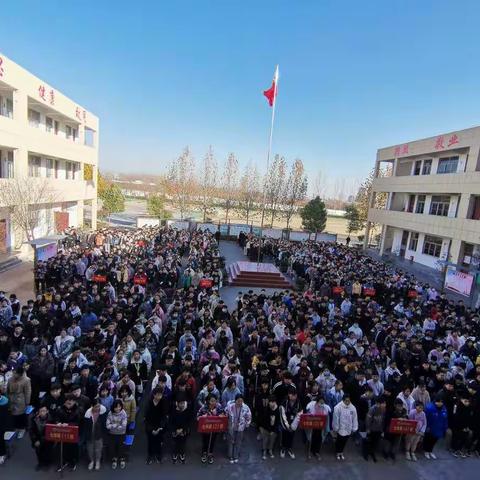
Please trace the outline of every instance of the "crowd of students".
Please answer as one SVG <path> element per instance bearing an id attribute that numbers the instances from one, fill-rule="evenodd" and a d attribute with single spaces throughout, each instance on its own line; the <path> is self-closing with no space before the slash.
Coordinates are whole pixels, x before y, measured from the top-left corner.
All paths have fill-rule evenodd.
<path id="1" fill-rule="evenodd" d="M 268 239 L 261 243 L 250 235 L 241 235 L 242 247 L 261 248 L 261 256 L 278 263 L 305 288 L 266 295 L 265 290 L 239 292 L 232 309 L 221 300 L 224 266 L 215 234 L 150 227 L 136 230 L 106 229 L 84 238 L 72 232 L 60 253 L 45 262 L 38 262 L 35 271 L 36 298 L 22 305 L 13 293 L 0 292 L 0 464 L 6 461 L 5 431 L 15 431 L 18 442 L 27 431 L 37 458 L 37 469 L 75 467 L 83 457 L 92 471 L 106 462 L 114 469 L 128 466 L 131 439 L 145 432 L 147 441 L 146 464 L 158 463 L 169 454 L 173 463 L 185 463 L 190 436 L 201 435 L 200 462 L 213 464 L 219 438 L 224 434 L 229 448 L 224 453 L 233 465 L 239 461 L 246 441 L 255 441 L 262 460 L 275 457 L 295 459 L 305 442 L 308 456 L 319 459 L 330 450 L 338 461 L 344 460 L 347 443 L 356 443 L 365 460 L 377 461 L 377 455 L 394 462 L 401 453 L 408 461 L 417 461 L 420 448 L 428 461 L 436 459 L 436 442 L 448 435 L 447 447 L 456 458 L 480 454 L 480 321 L 479 311 L 453 301 L 406 273 L 378 261 L 349 246 L 332 243 L 296 242 Z M 57 444 L 45 440 L 45 425 L 52 423 L 79 426 L 79 442 L 63 446 L 64 465 L 60 465 Z M 196 434 L 196 421 L 203 416 L 226 416 L 227 432 Z M 404 436 L 390 430 L 391 419 L 415 419 L 416 431 Z M 327 417 L 323 429 L 302 429 L 301 417 L 305 413 Z M 255 429 L 258 440 L 244 432 Z"/>

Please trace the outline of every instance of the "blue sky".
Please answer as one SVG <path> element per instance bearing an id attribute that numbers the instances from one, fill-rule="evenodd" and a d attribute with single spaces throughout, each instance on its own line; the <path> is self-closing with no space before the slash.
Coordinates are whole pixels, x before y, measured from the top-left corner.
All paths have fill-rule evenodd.
<path id="1" fill-rule="evenodd" d="M 211 143 L 220 161 L 232 150 L 243 165 L 252 159 L 262 167 L 265 162 L 271 112 L 261 91 L 270 85 L 275 64 L 280 64 L 280 80 L 273 150 L 291 160 L 302 157 L 312 178 L 319 169 L 332 181 L 336 178 L 363 178 L 373 166 L 376 148 L 480 124 L 480 69 L 478 60 L 480 1 L 356 0 L 335 1 L 321 0 L 247 0 L 111 1 L 46 1 L 3 0 L 1 10 L 0 51 L 97 114 L 101 122 L 101 168 L 120 171 L 157 173 L 188 144 L 199 160 Z"/>

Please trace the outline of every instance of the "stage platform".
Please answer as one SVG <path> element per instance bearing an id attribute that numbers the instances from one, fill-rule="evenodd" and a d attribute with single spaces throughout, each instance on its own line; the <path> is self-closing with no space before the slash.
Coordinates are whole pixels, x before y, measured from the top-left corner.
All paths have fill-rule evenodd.
<path id="1" fill-rule="evenodd" d="M 291 282 L 280 272 L 276 266 L 270 263 L 259 263 L 253 262 L 239 261 L 232 264 L 227 267 L 228 281 L 231 286 L 247 286 L 265 288 L 293 289 Z"/>

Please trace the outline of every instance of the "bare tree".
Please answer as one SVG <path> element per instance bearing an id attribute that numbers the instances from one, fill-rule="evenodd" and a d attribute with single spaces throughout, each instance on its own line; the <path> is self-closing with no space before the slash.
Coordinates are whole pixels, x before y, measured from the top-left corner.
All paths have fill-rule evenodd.
<path id="1" fill-rule="evenodd" d="M 223 204 L 225 212 L 225 220 L 227 223 L 230 211 L 234 206 L 237 194 L 238 184 L 238 162 L 234 154 L 230 153 L 225 163 L 222 181 L 222 190 Z"/>
<path id="2" fill-rule="evenodd" d="M 313 198 L 318 197 L 322 198 L 320 199 L 325 199 L 326 195 L 328 180 L 326 175 L 320 170 L 318 170 L 313 182 L 312 188 L 312 192 Z"/>
<path id="3" fill-rule="evenodd" d="M 283 200 L 284 207 L 283 214 L 286 220 L 286 227 L 289 228 L 291 219 L 298 210 L 299 206 L 299 202 L 303 201 L 306 197 L 308 185 L 307 176 L 306 178 L 305 169 L 302 160 L 296 159 L 292 165 L 291 170 L 284 189 L 284 202 Z"/>
<path id="4" fill-rule="evenodd" d="M 216 194 L 217 180 L 216 176 L 217 174 L 217 163 L 213 152 L 213 148 L 210 146 L 205 156 L 201 165 L 201 171 L 199 177 L 199 190 L 201 206 L 201 210 L 203 214 L 203 222 L 206 222 L 207 216 L 215 213 L 214 200 Z"/>
<path id="5" fill-rule="evenodd" d="M 286 181 L 285 177 L 286 173 L 286 163 L 285 158 L 278 155 L 276 155 L 265 177 L 265 194 L 266 202 L 271 218 L 271 225 L 273 226 L 274 221 L 278 214 L 281 204 Z M 262 213 L 262 224 L 263 226 L 264 211 Z"/>
<path id="6" fill-rule="evenodd" d="M 260 180 L 258 171 L 256 167 L 249 164 L 245 169 L 240 181 L 238 193 L 238 199 L 236 209 L 238 213 L 245 217 L 246 224 L 248 224 L 250 218 L 255 210 L 260 194 Z"/>
<path id="7" fill-rule="evenodd" d="M 21 233 L 24 239 L 31 242 L 35 237 L 35 228 L 39 225 L 40 219 L 40 212 L 43 205 L 53 203 L 60 200 L 56 191 L 52 190 L 51 183 L 45 178 L 39 178 L 19 177 L 3 182 L 0 191 L 0 204 L 10 209 L 10 217 L 14 225 Z"/>
<path id="8" fill-rule="evenodd" d="M 165 180 L 165 189 L 167 193 L 171 198 L 175 207 L 179 210 L 181 219 L 183 219 L 188 206 L 191 200 L 191 196 L 195 189 L 195 180 L 194 176 L 195 170 L 195 162 L 193 157 L 190 152 L 189 148 L 186 147 L 178 159 L 171 162 Z"/>

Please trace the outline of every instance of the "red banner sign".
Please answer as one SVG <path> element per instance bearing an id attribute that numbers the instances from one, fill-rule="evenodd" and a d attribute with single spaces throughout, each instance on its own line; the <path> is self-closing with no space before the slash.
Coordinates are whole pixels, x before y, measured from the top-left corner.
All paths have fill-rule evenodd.
<path id="1" fill-rule="evenodd" d="M 344 287 L 340 286 L 334 286 L 332 289 L 332 293 L 338 295 L 342 294 L 344 291 Z"/>
<path id="2" fill-rule="evenodd" d="M 409 290 L 407 294 L 407 297 L 410 298 L 417 298 L 418 296 L 418 292 L 415 290 Z"/>
<path id="3" fill-rule="evenodd" d="M 133 281 L 133 282 L 135 285 L 139 285 L 146 286 L 147 282 L 147 277 L 142 275 L 135 275 Z"/>
<path id="4" fill-rule="evenodd" d="M 403 419 L 397 418 L 399 419 L 392 419 L 389 426 L 389 433 L 401 435 L 406 434 L 412 434 L 416 433 L 417 421 L 413 420 Z"/>
<path id="5" fill-rule="evenodd" d="M 210 279 L 201 279 L 199 283 L 199 287 L 202 288 L 211 288 L 213 285 L 213 281 Z"/>
<path id="6" fill-rule="evenodd" d="M 376 295 L 376 291 L 375 288 L 365 287 L 363 292 L 365 296 L 367 296 L 372 297 Z"/>
<path id="7" fill-rule="evenodd" d="M 325 415 L 302 414 L 300 417 L 300 428 L 303 429 L 322 430 L 325 428 L 327 420 L 327 416 Z"/>
<path id="8" fill-rule="evenodd" d="M 228 427 L 228 418 L 225 416 L 203 416 L 198 418 L 198 426 L 197 431 L 200 433 L 214 433 L 223 432 L 227 431 Z"/>
<path id="9" fill-rule="evenodd" d="M 78 443 L 79 432 L 78 426 L 50 424 L 46 424 L 45 429 L 45 440 L 51 442 L 76 443 Z"/>
<path id="10" fill-rule="evenodd" d="M 106 275 L 93 275 L 92 279 L 94 282 L 101 283 L 106 283 L 107 279 Z"/>

